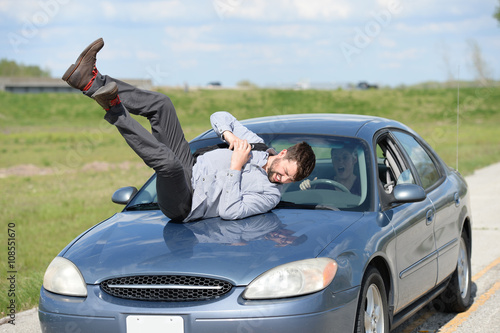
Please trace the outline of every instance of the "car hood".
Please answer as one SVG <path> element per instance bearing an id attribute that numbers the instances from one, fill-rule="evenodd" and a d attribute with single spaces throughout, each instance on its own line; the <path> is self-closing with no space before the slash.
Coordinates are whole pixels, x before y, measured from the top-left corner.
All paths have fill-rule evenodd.
<path id="1" fill-rule="evenodd" d="M 225 279 L 236 285 L 246 285 L 259 275 L 271 268 L 287 262 L 316 257 L 322 249 L 353 223 L 362 217 L 363 213 L 349 212 L 287 209 L 277 209 L 272 212 L 234 221 L 229 221 L 216 218 L 187 223 L 175 223 L 170 221 L 159 211 L 120 213 L 90 229 L 79 237 L 62 255 L 76 264 L 88 284 L 96 284 L 106 279 L 121 276 L 156 274 L 160 275 L 171 274 L 206 276 Z"/>

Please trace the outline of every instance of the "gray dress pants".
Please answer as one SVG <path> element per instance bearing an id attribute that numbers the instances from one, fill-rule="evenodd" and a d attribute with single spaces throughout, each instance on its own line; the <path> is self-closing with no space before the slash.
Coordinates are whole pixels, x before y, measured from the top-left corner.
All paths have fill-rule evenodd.
<path id="1" fill-rule="evenodd" d="M 153 168 L 156 174 L 157 198 L 160 209 L 168 217 L 174 220 L 181 221 L 190 214 L 193 190 L 191 184 L 192 168 L 194 164 L 194 159 L 181 127 L 174 107 L 170 99 L 163 94 L 139 89 L 126 83 L 98 73 L 97 77 L 89 90 L 83 93 L 89 97 L 99 88 L 112 81 L 116 82 L 118 86 L 118 95 L 122 103 L 113 107 L 105 114 L 105 119 L 116 127 L 128 144 L 149 167 Z M 151 133 L 130 116 L 131 114 L 147 117 L 151 125 Z"/>

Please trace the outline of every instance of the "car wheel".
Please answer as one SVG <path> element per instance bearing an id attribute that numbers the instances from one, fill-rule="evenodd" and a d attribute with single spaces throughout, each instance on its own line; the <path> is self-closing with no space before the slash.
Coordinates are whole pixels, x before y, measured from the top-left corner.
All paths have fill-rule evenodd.
<path id="1" fill-rule="evenodd" d="M 450 282 L 444 292 L 440 296 L 440 302 L 441 300 L 444 312 L 464 312 L 470 305 L 472 300 L 471 293 L 471 267 L 469 241 L 466 233 L 463 232 L 460 240 L 458 257 L 457 262 L 457 267 L 451 278 Z"/>
<path id="2" fill-rule="evenodd" d="M 357 333 L 389 333 L 389 322 L 387 297 L 384 282 L 378 270 L 373 267 L 369 267 L 363 279 L 360 296 L 358 303 L 355 331 Z"/>

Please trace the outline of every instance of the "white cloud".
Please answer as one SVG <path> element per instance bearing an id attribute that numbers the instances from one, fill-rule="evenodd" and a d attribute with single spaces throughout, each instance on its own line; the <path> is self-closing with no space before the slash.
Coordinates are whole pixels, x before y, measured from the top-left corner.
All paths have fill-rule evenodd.
<path id="1" fill-rule="evenodd" d="M 337 19 L 345 19 L 352 13 L 353 8 L 350 2 L 343 0 L 332 1 L 330 0 L 311 0 L 307 1 L 301 0 L 275 0 L 271 1 L 263 0 L 212 0 L 214 4 L 219 4 L 219 8 L 226 8 L 226 10 L 222 13 L 229 17 L 249 20 L 266 21 L 282 21 L 287 22 L 297 20 L 331 21 Z M 221 7 L 221 3 L 229 4 L 231 6 Z"/>
<path id="2" fill-rule="evenodd" d="M 391 52 L 387 51 L 381 53 L 381 57 L 393 60 L 402 60 L 417 59 L 422 53 L 422 51 L 416 48 L 408 48 L 410 49 L 406 49 L 399 51 L 395 52 Z"/>
<path id="3" fill-rule="evenodd" d="M 401 16 L 404 18 L 429 18 L 460 17 L 473 15 L 474 16 L 481 12 L 488 10 L 492 11 L 497 1 L 495 0 L 482 0 L 468 1 L 446 0 L 434 1 L 436 0 L 421 0 L 417 1 L 409 0 L 378 0 L 381 2 L 388 2 L 395 1 L 400 2 L 402 9 Z"/>
<path id="4" fill-rule="evenodd" d="M 465 18 L 457 20 L 451 20 L 448 18 L 443 18 L 439 20 L 425 21 L 402 21 L 395 24 L 396 30 L 404 33 L 408 35 L 421 35 L 419 36 L 442 34 L 450 36 L 469 35 L 492 28 L 493 19 L 492 16 L 480 16 L 478 17 Z"/>
<path id="5" fill-rule="evenodd" d="M 309 39 L 313 38 L 321 32 L 321 28 L 315 25 L 286 24 L 281 25 L 275 25 L 266 27 L 259 29 L 264 34 L 270 37 L 275 38 L 300 39 Z"/>
<path id="6" fill-rule="evenodd" d="M 162 58 L 161 55 L 155 52 L 144 50 L 138 50 L 134 53 L 136 54 L 136 58 L 140 60 L 157 60 Z"/>
<path id="7" fill-rule="evenodd" d="M 215 43 L 202 43 L 194 41 L 187 40 L 183 41 L 176 42 L 173 48 L 174 52 L 178 53 L 187 52 L 219 52 L 224 50 L 225 48 L 223 44 Z"/>
<path id="8" fill-rule="evenodd" d="M 9 0 L 0 2 L 0 11 L 7 14 L 11 18 L 12 18 L 18 22 L 23 22 L 27 19 L 31 19 L 35 11 L 41 11 L 40 7 L 36 0 L 16 1 L 7 1 Z"/>
<path id="9" fill-rule="evenodd" d="M 189 5 L 178 0 L 173 0 L 169 1 L 137 1 L 125 5 L 124 11 L 128 13 L 132 20 L 136 22 L 148 22 L 162 20 L 169 18 L 192 18 L 198 11 L 194 10 L 190 11 Z M 121 8 L 122 3 L 118 4 Z"/>
<path id="10" fill-rule="evenodd" d="M 402 67 L 401 63 L 397 62 L 389 62 L 387 63 L 383 63 L 381 64 L 381 68 L 386 69 L 398 69 Z"/>
<path id="11" fill-rule="evenodd" d="M 180 68 L 185 69 L 190 69 L 198 67 L 199 61 L 195 59 L 184 59 L 177 62 Z"/>
<path id="12" fill-rule="evenodd" d="M 378 43 L 379 42 L 381 46 L 389 48 L 393 48 L 397 46 L 397 44 L 396 40 L 389 38 L 388 38 L 384 36 L 380 36 L 378 39 Z"/>
<path id="13" fill-rule="evenodd" d="M 0 0 L 0 12 L 8 12 L 8 10 L 13 1 L 5 0 Z"/>
<path id="14" fill-rule="evenodd" d="M 259 45 L 258 51 L 254 49 L 250 50 L 248 47 L 245 47 L 246 58 L 250 63 L 255 64 L 266 65 L 264 66 L 273 65 L 271 66 L 281 65 L 286 62 L 283 56 L 287 54 L 283 52 L 281 47 L 274 45 Z"/>
<path id="15" fill-rule="evenodd" d="M 347 18 L 352 10 L 351 6 L 346 2 L 341 1 L 321 0 L 312 0 L 307 1 L 301 0 L 295 0 L 293 4 L 296 7 L 299 18 L 302 18 L 310 20 L 319 20 L 323 19 L 328 20 L 332 20 L 338 18 Z"/>
<path id="16" fill-rule="evenodd" d="M 195 43 L 206 44 L 210 44 L 212 43 L 203 42 L 208 39 L 208 36 L 214 36 L 215 25 L 197 25 L 195 26 L 168 26 L 163 29 L 168 38 L 167 44 L 173 45 L 177 48 L 179 44 L 184 44 L 186 45 Z"/>
<path id="17" fill-rule="evenodd" d="M 114 4 L 108 1 L 105 1 L 100 4 L 102 12 L 104 13 L 104 16 L 108 19 L 112 19 L 116 17 L 118 12 L 117 6 Z"/>
<path id="18" fill-rule="evenodd" d="M 211 36 L 214 30 L 214 25 L 202 25 L 200 26 L 185 26 L 181 27 L 177 26 L 169 26 L 163 29 L 167 37 L 164 41 L 164 44 L 171 49 L 171 52 L 178 54 L 187 53 L 218 52 L 223 50 L 225 44 L 214 41 L 208 42 L 209 38 L 206 36 Z"/>
<path id="19" fill-rule="evenodd" d="M 455 33 L 461 28 L 459 23 L 449 22 L 429 22 L 425 23 L 397 23 L 395 26 L 398 31 L 408 34 L 415 35 L 422 35 L 432 33 L 430 34 L 437 33 Z"/>

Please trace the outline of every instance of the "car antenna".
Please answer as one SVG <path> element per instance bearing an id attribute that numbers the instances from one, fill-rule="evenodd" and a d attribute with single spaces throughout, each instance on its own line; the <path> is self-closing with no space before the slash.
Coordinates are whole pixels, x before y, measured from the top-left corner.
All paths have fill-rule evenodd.
<path id="1" fill-rule="evenodd" d="M 456 169 L 458 172 L 459 160 L 459 123 L 460 103 L 460 98 L 459 94 L 460 90 L 460 65 L 458 65 L 457 70 L 457 119 L 456 117 L 457 124 L 456 143 Z"/>

